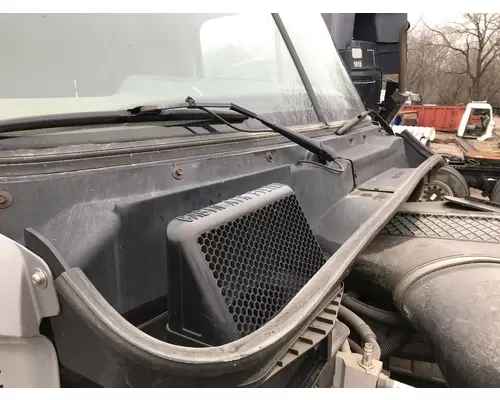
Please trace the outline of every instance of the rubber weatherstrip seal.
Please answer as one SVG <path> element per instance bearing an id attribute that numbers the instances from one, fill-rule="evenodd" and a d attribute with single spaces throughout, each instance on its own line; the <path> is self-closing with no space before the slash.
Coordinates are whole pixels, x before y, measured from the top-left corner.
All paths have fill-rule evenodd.
<path id="1" fill-rule="evenodd" d="M 285 307 L 281 312 L 261 328 L 238 340 L 218 347 L 190 348 L 175 345 L 158 340 L 141 331 L 127 321 L 104 299 L 82 271 L 78 268 L 74 268 L 61 274 L 55 283 L 56 289 L 75 311 L 82 320 L 105 342 L 116 351 L 146 367 L 176 376 L 191 377 L 214 377 L 239 373 L 249 375 L 277 353 L 297 334 L 304 329 L 314 316 L 334 294 L 343 278 L 347 275 L 353 262 L 359 254 L 377 235 L 397 211 L 398 207 L 408 199 L 417 184 L 433 169 L 445 163 L 440 155 L 435 155 L 424 162 L 412 171 L 407 180 L 385 201 L 381 205 L 326 262 L 323 266 Z"/>
<path id="2" fill-rule="evenodd" d="M 398 135 L 419 154 L 425 159 L 429 158 L 436 154 L 433 150 L 427 147 L 420 142 L 415 136 L 405 129 Z"/>
<path id="3" fill-rule="evenodd" d="M 426 276 L 435 272 L 454 267 L 475 263 L 491 263 L 500 264 L 500 258 L 487 256 L 471 256 L 455 255 L 430 262 L 419 266 L 415 268 L 402 277 L 396 285 L 394 291 L 393 298 L 396 308 L 405 316 L 404 303 L 405 297 L 411 288 L 417 281 Z"/>

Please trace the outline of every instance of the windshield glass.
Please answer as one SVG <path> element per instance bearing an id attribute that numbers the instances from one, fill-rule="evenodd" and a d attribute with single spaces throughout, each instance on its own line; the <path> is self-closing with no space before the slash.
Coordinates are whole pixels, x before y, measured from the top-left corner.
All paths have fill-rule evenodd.
<path id="1" fill-rule="evenodd" d="M 1 63 L 0 86 L 0 119 L 40 115 L 95 111 L 109 111 L 129 108 L 139 105 L 166 105 L 183 102 L 187 95 L 204 102 L 213 101 L 234 102 L 261 114 L 271 115 L 276 122 L 286 125 L 316 124 L 320 122 L 312 106 L 296 67 L 272 16 L 255 14 L 1 14 L 0 18 L 0 32 L 5 39 L 0 44 Z M 321 78 L 322 71 L 311 69 L 313 88 L 327 97 L 321 101 L 325 108 L 340 107 L 345 110 L 334 117 L 349 117 L 346 111 L 347 103 L 329 103 L 328 98 L 338 95 L 346 83 L 336 81 L 348 75 L 334 74 L 328 82 Z M 328 49 L 316 47 L 317 52 L 332 52 L 331 57 L 340 59 L 331 43 Z M 288 21 L 287 29 L 301 23 L 300 18 L 296 21 Z M 295 26 L 296 30 L 307 32 L 309 28 Z M 314 28 L 309 38 L 313 41 L 317 32 Z M 326 40 L 331 40 L 325 26 Z"/>
<path id="2" fill-rule="evenodd" d="M 345 120 L 353 118 L 365 110 L 364 106 L 356 89 L 353 84 L 335 47 L 333 40 L 323 19 L 320 14 L 303 13 L 305 14 L 281 14 L 280 16 L 292 41 L 315 93 L 325 119 L 330 122 Z"/>

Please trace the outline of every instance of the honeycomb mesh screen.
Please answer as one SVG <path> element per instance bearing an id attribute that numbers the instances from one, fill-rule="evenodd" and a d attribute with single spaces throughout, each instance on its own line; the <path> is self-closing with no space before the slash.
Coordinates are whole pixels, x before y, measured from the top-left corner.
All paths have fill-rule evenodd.
<path id="1" fill-rule="evenodd" d="M 282 199 L 202 234 L 198 238 L 198 244 L 217 284 L 239 332 L 245 335 L 257 329 L 273 317 L 308 281 L 322 266 L 325 261 L 323 254 L 296 198 L 292 195 Z"/>
<path id="2" fill-rule="evenodd" d="M 496 243 L 500 242 L 500 219 L 493 217 L 479 217 L 449 214 L 445 215 L 437 214 L 400 213 L 396 214 L 381 232 L 381 234 L 423 237 L 428 237 L 483 242 Z"/>

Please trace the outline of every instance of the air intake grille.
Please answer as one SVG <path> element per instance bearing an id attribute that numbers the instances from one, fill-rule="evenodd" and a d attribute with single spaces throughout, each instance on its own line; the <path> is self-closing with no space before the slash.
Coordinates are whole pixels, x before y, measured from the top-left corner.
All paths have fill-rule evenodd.
<path id="1" fill-rule="evenodd" d="M 481 242 L 500 243 L 500 218 L 457 215 L 428 214 L 410 213 L 397 213 L 381 232 L 381 234 L 390 235 L 442 238 L 449 239 Z"/>
<path id="2" fill-rule="evenodd" d="M 274 316 L 308 281 L 324 265 L 325 259 L 295 196 L 291 195 L 275 202 L 202 234 L 198 237 L 197 242 L 236 326 L 237 331 L 244 335 L 256 330 Z"/>
<path id="3" fill-rule="evenodd" d="M 215 346 L 236 340 L 258 329 L 279 313 L 283 308 L 324 264 L 325 258 L 294 192 L 289 186 L 279 183 L 273 183 L 196 211 L 178 217 L 171 221 L 167 228 L 167 290 L 169 309 L 168 331 L 173 335 L 173 340 L 183 340 Z"/>

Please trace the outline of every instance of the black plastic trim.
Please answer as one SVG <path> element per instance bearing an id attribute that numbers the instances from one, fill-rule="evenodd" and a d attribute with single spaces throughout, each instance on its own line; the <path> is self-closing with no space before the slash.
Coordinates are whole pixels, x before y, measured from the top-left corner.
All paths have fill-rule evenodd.
<path id="1" fill-rule="evenodd" d="M 372 241 L 397 211 L 398 207 L 408 199 L 415 187 L 433 168 L 444 163 L 444 159 L 436 154 L 414 169 L 405 182 L 367 219 L 310 280 L 276 317 L 254 332 L 236 341 L 218 347 L 198 348 L 188 348 L 174 345 L 160 341 L 142 332 L 127 321 L 105 300 L 79 268 L 74 268 L 62 273 L 55 283 L 56 288 L 86 324 L 112 347 L 123 355 L 148 367 L 178 376 L 205 377 L 212 377 L 241 372 L 249 375 L 272 357 L 310 322 L 315 315 L 335 293 L 342 279 L 347 275 L 352 264 L 361 251 Z"/>
<path id="2" fill-rule="evenodd" d="M 430 158 L 431 157 L 436 154 L 436 153 L 429 148 L 424 145 L 412 134 L 407 130 L 405 129 L 398 135 L 401 137 L 419 154 L 426 159 Z"/>

